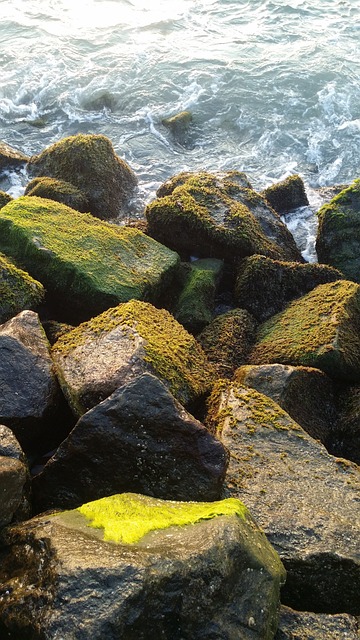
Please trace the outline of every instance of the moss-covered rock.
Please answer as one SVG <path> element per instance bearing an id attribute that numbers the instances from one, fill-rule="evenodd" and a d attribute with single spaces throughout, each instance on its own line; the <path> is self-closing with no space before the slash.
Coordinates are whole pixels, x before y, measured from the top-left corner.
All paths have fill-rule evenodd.
<path id="1" fill-rule="evenodd" d="M 39 282 L 31 277 L 28 273 L 18 268 L 5 257 L 4 255 L 0 254 L 0 324 L 5 322 L 25 309 L 36 309 L 39 304 L 44 300 L 45 292 L 43 285 Z"/>
<path id="2" fill-rule="evenodd" d="M 63 180 L 45 177 L 38 177 L 29 182 L 23 195 L 36 196 L 53 200 L 64 204 L 72 208 L 81 212 L 85 212 L 89 211 L 89 204 L 85 195 L 76 187 L 72 184 Z"/>
<path id="3" fill-rule="evenodd" d="M 201 345 L 209 360 L 215 369 L 218 377 L 225 378 L 231 378 L 236 368 L 247 361 L 250 350 L 255 342 L 256 332 L 256 323 L 250 314 L 245 309 L 235 309 L 218 316 L 207 326 L 201 334 L 197 336 L 197 340 Z"/>
<path id="4" fill-rule="evenodd" d="M 114 305 L 132 298 L 155 299 L 169 283 L 178 264 L 178 256 L 138 230 L 113 225 L 99 220 L 88 214 L 83 214 L 54 201 L 32 196 L 24 196 L 10 203 L 0 210 L 0 249 L 15 259 L 46 287 L 49 298 L 59 312 L 60 319 L 72 320 L 86 319 Z"/>
<path id="5" fill-rule="evenodd" d="M 276 259 L 289 259 L 303 261 L 291 235 L 277 214 L 270 208 L 262 197 L 252 190 L 240 187 L 235 181 L 224 188 L 221 181 L 215 174 L 201 173 L 193 175 L 174 189 L 170 195 L 159 198 L 147 206 L 146 213 L 149 234 L 170 247 L 188 256 L 213 257 L 233 261 L 255 253 L 263 254 Z"/>
<path id="6" fill-rule="evenodd" d="M 344 280 L 320 285 L 306 295 L 293 302 L 283 311 L 261 325 L 259 329 L 257 342 L 248 360 L 253 364 L 277 363 L 309 366 L 322 370 L 333 378 L 355 381 L 360 380 L 360 286 L 352 282 Z"/>
<path id="7" fill-rule="evenodd" d="M 207 392 L 211 387 L 214 372 L 199 344 L 166 310 L 156 308 L 148 303 L 133 300 L 127 303 L 119 305 L 88 321 L 61 337 L 53 348 L 53 354 L 64 391 L 76 413 L 80 415 L 108 396 L 118 387 L 146 371 L 150 372 L 163 380 L 174 396 L 183 404 L 187 405 L 197 397 Z"/>
<path id="8" fill-rule="evenodd" d="M 0 209 L 13 199 L 9 194 L 5 192 L 0 190 Z"/>
<path id="9" fill-rule="evenodd" d="M 45 150 L 40 154 L 31 158 L 29 162 L 29 169 L 34 176 L 47 176 L 69 182 L 78 188 L 86 197 L 89 203 L 90 211 L 93 215 L 103 219 L 115 218 L 119 215 L 123 206 L 133 191 L 137 181 L 135 175 L 129 166 L 115 154 L 113 147 L 109 139 L 102 135 L 87 134 L 89 135 L 78 134 L 61 140 Z"/>
<path id="10" fill-rule="evenodd" d="M 255 255 L 244 259 L 240 265 L 238 270 L 235 288 L 235 298 L 238 306 L 248 310 L 259 322 L 263 322 L 283 309 L 293 298 L 299 298 L 319 285 L 338 280 L 344 277 L 338 270 L 328 266 L 315 263 L 313 264 L 273 260 L 264 256 Z"/>
<path id="11" fill-rule="evenodd" d="M 271 206 L 277 213 L 282 214 L 299 207 L 308 206 L 309 202 L 305 191 L 305 187 L 303 181 L 299 175 L 293 175 L 288 177 L 288 178 L 265 189 L 262 193 Z"/>
<path id="12" fill-rule="evenodd" d="M 176 141 L 180 144 L 186 144 L 190 126 L 193 119 L 191 111 L 181 111 L 173 116 L 163 119 L 162 123 L 165 127 L 169 129 L 172 135 Z"/>
<path id="13" fill-rule="evenodd" d="M 252 189 L 252 186 L 245 173 L 233 170 L 234 171 L 222 172 L 214 172 L 213 174 L 209 174 L 206 172 L 197 173 L 185 171 L 175 175 L 164 182 L 158 189 L 156 193 L 157 197 L 163 197 L 171 194 L 175 188 L 184 184 L 189 180 L 202 176 L 210 178 L 211 176 L 216 179 L 216 186 L 222 190 L 227 195 L 230 197 L 234 197 L 243 189 Z"/>
<path id="14" fill-rule="evenodd" d="M 178 277 L 181 289 L 175 305 L 172 309 L 174 317 L 189 331 L 195 334 L 199 333 L 212 320 L 218 283 L 222 272 L 223 262 L 216 259 L 200 259 L 190 263 L 183 263 Z"/>
<path id="15" fill-rule="evenodd" d="M 327 204 L 323 205 L 318 212 L 318 230 L 316 244 L 316 250 L 320 261 L 341 270 L 348 279 L 360 282 L 360 179 L 354 181 L 352 185 L 342 191 Z"/>
<path id="16" fill-rule="evenodd" d="M 26 164 L 29 159 L 26 155 L 19 151 L 13 148 L 5 142 L 0 141 L 0 173 L 8 169 L 20 166 Z"/>

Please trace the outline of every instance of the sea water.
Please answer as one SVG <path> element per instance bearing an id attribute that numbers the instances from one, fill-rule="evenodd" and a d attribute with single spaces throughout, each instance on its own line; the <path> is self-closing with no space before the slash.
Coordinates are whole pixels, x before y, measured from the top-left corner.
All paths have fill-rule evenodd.
<path id="1" fill-rule="evenodd" d="M 286 220 L 295 235 L 305 229 L 300 240 L 305 257 L 314 259 L 315 218 L 312 212 L 319 202 L 316 189 L 323 186 L 350 182 L 360 175 L 360 0 L 155 0 L 0 0 L 0 139 L 30 155 L 35 154 L 61 138 L 78 132 L 104 134 L 112 140 L 116 152 L 129 163 L 139 178 L 139 188 L 133 213 L 140 216 L 146 203 L 155 197 L 156 188 L 167 178 L 184 170 L 244 170 L 257 190 L 295 173 L 302 175 L 313 208 L 300 210 Z M 193 118 L 186 139 L 178 141 L 162 121 L 182 111 L 189 110 Z M 25 172 L 13 173 L 0 178 L 0 188 L 20 196 L 28 179 Z"/>

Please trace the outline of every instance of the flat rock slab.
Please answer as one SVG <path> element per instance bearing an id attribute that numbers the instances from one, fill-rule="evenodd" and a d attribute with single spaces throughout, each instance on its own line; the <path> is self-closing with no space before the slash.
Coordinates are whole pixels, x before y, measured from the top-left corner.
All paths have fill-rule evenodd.
<path id="1" fill-rule="evenodd" d="M 206 640 L 213 638 L 228 640 L 272 640 L 278 624 L 279 591 L 286 574 L 278 557 L 241 503 L 237 500 L 214 503 L 188 503 L 166 502 L 132 494 L 125 494 L 82 506 L 81 510 L 50 516 L 43 516 L 7 530 L 2 541 L 5 546 L 0 570 L 0 624 L 4 633 L 19 638 L 30 632 L 33 640 L 67 638 L 74 640 L 134 640 L 152 640 L 156 638 Z M 121 531 L 126 517 L 125 530 L 133 530 L 139 522 L 141 531 L 150 530 L 137 541 L 124 542 L 123 536 L 116 543 L 112 532 L 119 526 Z M 105 523 L 96 524 L 92 514 L 105 512 Z M 147 526 L 147 522 L 159 516 L 161 524 Z"/>
<path id="2" fill-rule="evenodd" d="M 67 333 L 56 342 L 52 352 L 62 388 L 74 411 L 79 416 L 109 396 L 115 389 L 145 372 L 151 372 L 164 381 L 172 393 L 182 404 L 187 405 L 210 389 L 213 379 L 213 370 L 200 346 L 192 336 L 165 310 L 156 308 L 149 303 L 133 300 L 109 310 Z"/>
<path id="3" fill-rule="evenodd" d="M 182 407 L 156 377 L 146 373 L 130 383 L 119 388 L 108 398 L 83 416 L 41 472 L 33 481 L 33 493 L 37 512 L 52 508 L 74 508 L 87 501 L 124 491 L 132 491 L 167 499 L 188 500 L 210 500 L 219 499 L 228 462 L 228 453 L 224 446 Z"/>
<path id="4" fill-rule="evenodd" d="M 332 613 L 345 612 L 358 615 L 360 611 L 359 593 L 360 583 L 360 521 L 358 516 L 360 495 L 360 474 L 357 465 L 330 456 L 319 442 L 314 440 L 272 400 L 254 390 L 235 383 L 224 381 L 216 385 L 210 403 L 210 418 L 224 444 L 230 450 L 230 461 L 225 481 L 225 495 L 236 496 L 247 505 L 284 562 L 288 575 L 283 594 L 283 603 L 298 609 Z"/>
<path id="5" fill-rule="evenodd" d="M 280 619 L 279 628 L 275 636 L 275 640 L 358 640 L 360 636 L 360 628 L 359 621 L 354 617 L 344 614 L 330 615 L 307 612 L 298 612 L 286 607 L 282 607 L 280 613 Z"/>
<path id="6" fill-rule="evenodd" d="M 332 377 L 348 381 L 360 381 L 360 286 L 353 282 L 342 280 L 317 286 L 313 291 L 293 302 L 283 311 L 262 324 L 259 329 L 257 342 L 248 360 L 253 364 L 263 364 L 276 363 L 307 366 L 320 369 Z"/>
<path id="7" fill-rule="evenodd" d="M 29 273 L 46 287 L 49 300 L 65 319 L 83 320 L 99 313 L 110 307 L 133 298 L 142 299 L 156 299 L 171 280 L 179 260 L 176 254 L 136 229 L 121 227 L 101 221 L 88 214 L 78 212 L 58 202 L 34 196 L 24 196 L 11 202 L 0 210 L 0 248 L 6 254 L 16 259 Z"/>

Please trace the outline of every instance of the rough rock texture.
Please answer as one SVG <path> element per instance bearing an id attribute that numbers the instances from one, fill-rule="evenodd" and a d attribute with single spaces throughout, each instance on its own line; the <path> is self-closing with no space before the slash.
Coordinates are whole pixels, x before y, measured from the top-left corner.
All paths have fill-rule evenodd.
<path id="1" fill-rule="evenodd" d="M 0 208 L 2 208 L 4 206 L 13 199 L 10 195 L 5 192 L 0 190 Z"/>
<path id="2" fill-rule="evenodd" d="M 33 482 L 33 493 L 37 512 L 52 508 L 73 508 L 85 502 L 123 491 L 132 491 L 167 499 L 188 500 L 214 500 L 219 498 L 228 462 L 228 453 L 221 443 L 209 433 L 205 427 L 188 413 L 184 409 L 157 378 L 149 374 L 144 374 L 132 382 L 117 389 L 112 395 L 82 417 L 66 439 Z"/>
<path id="3" fill-rule="evenodd" d="M 265 189 L 262 194 L 277 213 L 281 214 L 300 207 L 310 205 L 305 191 L 305 187 L 303 181 L 299 175 L 293 175 L 288 177 L 288 178 Z"/>
<path id="4" fill-rule="evenodd" d="M 19 151 L 14 149 L 6 143 L 0 140 L 0 173 L 8 169 L 20 166 L 25 164 L 29 159 L 29 158 Z"/>
<path id="5" fill-rule="evenodd" d="M 0 424 L 0 523 L 0 527 L 12 521 L 20 521 L 29 518 L 31 513 L 31 489 L 30 476 L 27 461 L 18 441 L 9 427 Z"/>
<path id="6" fill-rule="evenodd" d="M 62 336 L 54 346 L 52 351 L 61 384 L 67 398 L 75 413 L 81 415 L 107 397 L 118 387 L 146 372 L 153 373 L 165 382 L 173 395 L 183 404 L 187 405 L 210 389 L 213 379 L 213 370 L 199 344 L 166 310 L 154 308 L 151 304 L 134 300 L 111 309 L 83 324 Z"/>
<path id="7" fill-rule="evenodd" d="M 113 147 L 109 139 L 102 135 L 87 135 L 79 134 L 61 140 L 45 150 L 40 154 L 31 158 L 29 162 L 29 170 L 36 176 L 47 176 L 69 182 L 78 188 L 86 197 L 89 203 L 91 213 L 99 218 L 106 219 L 117 217 L 126 201 L 132 193 L 137 182 L 135 175 L 129 166 L 115 154 Z"/>
<path id="8" fill-rule="evenodd" d="M 43 301 L 45 294 L 44 286 L 24 271 L 14 266 L 4 255 L 0 254 L 0 324 L 5 322 L 25 309 L 35 309 Z"/>
<path id="9" fill-rule="evenodd" d="M 4 537 L 5 548 L 0 566 L 0 582 L 4 585 L 0 601 L 0 623 L 4 637 L 25 638 L 25 632 L 34 640 L 56 640 L 62 638 L 77 640 L 127 640 L 180 639 L 203 640 L 215 639 L 230 640 L 272 640 L 278 623 L 279 588 L 284 579 L 284 571 L 278 557 L 241 503 L 237 502 L 239 515 L 221 515 L 223 503 L 188 504 L 191 509 L 209 507 L 214 509 L 209 519 L 197 521 L 189 526 L 173 526 L 152 531 L 135 544 L 115 544 L 104 541 L 102 532 L 91 527 L 85 517 L 77 511 L 34 519 L 23 525 L 9 528 Z M 143 505 L 141 524 L 157 509 L 168 510 L 186 509 L 188 503 L 169 503 L 140 496 L 122 496 Z"/>
<path id="10" fill-rule="evenodd" d="M 88 212 L 90 207 L 86 196 L 76 187 L 72 184 L 63 180 L 46 177 L 38 177 L 30 181 L 26 187 L 24 195 L 36 196 L 53 200 L 64 204 L 72 208 L 81 212 Z"/>
<path id="11" fill-rule="evenodd" d="M 217 429 L 217 434 L 230 452 L 230 461 L 225 481 L 225 495 L 237 497 L 246 504 L 282 559 L 288 574 L 286 584 L 282 594 L 282 602 L 298 610 L 310 610 L 319 612 L 360 614 L 359 590 L 360 586 L 360 521 L 358 517 L 358 508 L 360 492 L 360 470 L 356 465 L 329 455 L 321 444 L 314 440 L 275 403 L 270 399 L 254 390 L 229 381 L 216 384 L 211 398 L 209 419 Z"/>
<path id="12" fill-rule="evenodd" d="M 262 322 L 284 309 L 289 302 L 306 294 L 320 284 L 336 281 L 344 277 L 339 271 L 331 267 L 315 263 L 308 263 L 304 264 L 274 260 L 264 256 L 255 255 L 244 259 L 240 265 L 238 270 L 235 288 L 235 299 L 238 306 L 248 310 L 258 321 Z"/>
<path id="13" fill-rule="evenodd" d="M 342 389 L 339 395 L 339 422 L 338 427 L 334 441 L 334 446 L 342 456 L 355 462 L 360 465 L 360 386 L 351 386 Z"/>
<path id="14" fill-rule="evenodd" d="M 217 172 L 210 174 L 203 172 L 201 175 L 205 177 L 209 177 L 211 176 L 216 178 L 216 185 L 225 193 L 230 197 L 233 197 L 243 189 L 252 189 L 252 186 L 245 173 L 236 171 L 230 171 L 226 172 Z M 156 193 L 158 198 L 169 195 L 173 192 L 175 188 L 184 184 L 189 180 L 197 177 L 198 173 L 188 172 L 185 171 L 175 175 L 163 183 L 158 189 Z"/>
<path id="15" fill-rule="evenodd" d="M 275 259 L 302 260 L 293 237 L 279 217 L 259 194 L 250 189 L 240 187 L 236 180 L 231 185 L 227 181 L 224 188 L 222 179 L 215 174 L 199 173 L 191 176 L 183 184 L 181 177 L 180 184 L 169 195 L 159 198 L 147 206 L 146 213 L 149 234 L 161 242 L 185 255 L 204 257 L 215 257 L 232 262 L 255 253 L 266 255 Z"/>
<path id="16" fill-rule="evenodd" d="M 318 230 L 316 244 L 316 249 L 319 261 L 326 263 L 342 271 L 348 279 L 360 282 L 360 180 L 358 179 L 332 199 L 329 203 L 322 206 L 318 212 Z"/>
<path id="17" fill-rule="evenodd" d="M 175 318 L 189 331 L 196 334 L 205 328 L 212 320 L 214 309 L 217 289 L 222 272 L 223 262 L 216 259 L 202 259 L 189 263 L 183 263 L 181 270 L 177 279 L 180 286 L 180 292 L 175 304 L 171 310 Z"/>
<path id="18" fill-rule="evenodd" d="M 54 423 L 60 400 L 60 392 L 54 372 L 47 339 L 36 313 L 27 310 L 0 326 L 0 422 L 11 428 L 23 449 L 27 452 L 42 440 L 44 444 L 56 440 L 57 429 Z"/>
<path id="19" fill-rule="evenodd" d="M 334 384 L 332 380 L 320 370 L 307 367 L 294 367 L 289 365 L 273 364 L 268 365 L 246 365 L 239 367 L 235 373 L 234 379 L 245 386 L 250 387 L 269 397 L 277 403 L 304 429 L 314 438 L 320 440 L 328 449 L 333 447 L 338 421 Z"/>
<path id="20" fill-rule="evenodd" d="M 208 359 L 216 371 L 218 377 L 231 378 L 237 367 L 247 362 L 250 350 L 255 342 L 256 332 L 256 325 L 255 321 L 249 313 L 243 309 L 235 309 L 218 316 L 207 326 L 201 334 L 197 336 L 197 340 L 202 347 Z"/>
<path id="21" fill-rule="evenodd" d="M 280 617 L 279 628 L 275 636 L 275 640 L 358 640 L 360 636 L 360 628 L 359 623 L 356 618 L 345 614 L 330 615 L 322 614 L 316 614 L 309 612 L 298 612 L 286 607 L 282 607 L 280 611 Z"/>
<path id="22" fill-rule="evenodd" d="M 113 225 L 96 219 L 88 214 L 83 214 L 54 201 L 32 196 L 24 196 L 10 203 L 0 210 L 0 249 L 17 260 L 34 277 L 40 280 L 47 289 L 48 297 L 53 305 L 66 320 L 84 320 L 114 305 L 132 298 L 155 299 L 170 282 L 179 260 L 177 255 L 137 230 Z"/>
<path id="23" fill-rule="evenodd" d="M 318 286 L 308 294 L 293 302 L 282 312 L 274 316 L 259 327 L 258 340 L 249 360 L 253 364 L 277 363 L 310 366 L 320 369 L 332 377 L 349 381 L 360 381 L 360 286 L 352 282 L 344 280 Z"/>

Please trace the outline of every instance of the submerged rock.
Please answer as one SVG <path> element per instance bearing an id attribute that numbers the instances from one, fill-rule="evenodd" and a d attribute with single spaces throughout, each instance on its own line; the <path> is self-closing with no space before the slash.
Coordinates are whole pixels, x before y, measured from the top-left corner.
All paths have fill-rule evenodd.
<path id="1" fill-rule="evenodd" d="M 235 298 L 238 306 L 248 310 L 258 321 L 263 322 L 286 307 L 289 302 L 306 294 L 320 284 L 336 281 L 344 277 L 338 270 L 325 265 L 314 263 L 313 264 L 273 260 L 264 256 L 254 255 L 244 259 L 240 265 L 238 270 L 235 288 Z"/>
<path id="2" fill-rule="evenodd" d="M 24 196 L 10 203 L 0 210 L 0 248 L 7 254 L 14 258 L 47 288 L 48 298 L 62 319 L 74 321 L 84 320 L 110 307 L 133 298 L 156 299 L 171 280 L 179 262 L 177 255 L 137 230 L 113 225 L 96 219 L 88 214 L 83 214 L 54 201 L 33 196 Z"/>
<path id="3" fill-rule="evenodd" d="M 163 119 L 162 123 L 165 127 L 169 129 L 172 135 L 176 141 L 180 144 L 186 144 L 188 138 L 189 132 L 190 127 L 193 119 L 191 111 L 183 111 L 178 113 L 171 117 Z"/>
<path id="4" fill-rule="evenodd" d="M 132 491 L 167 499 L 188 500 L 210 500 L 219 499 L 228 460 L 228 453 L 222 444 L 214 437 L 174 399 L 161 381 L 149 374 L 145 374 L 116 390 L 110 397 L 82 416 L 69 435 L 33 482 L 33 493 L 37 512 L 51 508 L 72 508 L 90 500 L 125 491 Z"/>
<path id="5" fill-rule="evenodd" d="M 25 309 L 36 309 L 43 300 L 45 296 L 45 291 L 43 285 L 39 282 L 31 277 L 28 273 L 18 268 L 7 259 L 4 255 L 0 254 L 0 324 L 5 322 Z"/>
<path id="6" fill-rule="evenodd" d="M 109 310 L 68 332 L 55 343 L 52 353 L 63 390 L 76 415 L 81 415 L 107 397 L 118 387 L 132 380 L 145 372 L 153 373 L 163 381 L 175 397 L 184 405 L 188 405 L 198 397 L 210 390 L 213 380 L 214 372 L 199 344 L 166 310 L 156 308 L 148 303 L 132 300 Z"/>
<path id="7" fill-rule="evenodd" d="M 225 480 L 225 495 L 236 497 L 244 501 L 280 556 L 287 571 L 287 581 L 282 593 L 282 602 L 298 610 L 310 610 L 319 612 L 360 614 L 359 592 L 360 584 L 360 522 L 357 514 L 360 488 L 360 471 L 357 466 L 344 460 L 332 457 L 321 444 L 313 439 L 275 402 L 254 390 L 229 381 L 223 381 L 216 384 L 210 400 L 209 420 L 223 443 L 230 451 L 230 461 Z"/>
<path id="8" fill-rule="evenodd" d="M 122 494 L 84 505 L 78 510 L 36 518 L 23 525 L 9 528 L 3 538 L 5 546 L 0 571 L 0 582 L 4 585 L 0 600 L 0 622 L 3 632 L 13 637 L 22 637 L 28 632 L 33 640 L 65 638 L 76 640 L 133 640 L 151 640 L 155 638 L 205 640 L 220 638 L 224 640 L 272 640 L 278 624 L 279 590 L 286 576 L 278 557 L 256 525 L 245 507 L 237 500 L 206 503 L 167 502 L 133 494 Z"/>
<path id="9" fill-rule="evenodd" d="M 117 156 L 109 139 L 102 135 L 85 134 L 79 134 L 61 140 L 45 150 L 40 154 L 31 158 L 29 162 L 29 171 L 36 176 L 46 176 L 69 182 L 79 189 L 87 198 L 92 215 L 104 219 L 116 218 L 120 213 L 122 208 L 133 192 L 137 182 L 136 176 L 126 162 Z"/>
<path id="10" fill-rule="evenodd" d="M 303 181 L 299 175 L 293 175 L 282 181 L 272 185 L 264 190 L 262 194 L 277 213 L 282 214 L 294 209 L 305 206 L 309 206 L 309 202 L 305 190 L 305 186 Z"/>
<path id="11" fill-rule="evenodd" d="M 89 211 L 89 204 L 85 195 L 76 187 L 72 184 L 63 180 L 46 177 L 38 177 L 29 182 L 23 195 L 36 196 L 53 200 L 62 203 L 71 208 L 81 212 L 85 212 Z"/>
<path id="12" fill-rule="evenodd" d="M 249 360 L 253 364 L 277 363 L 308 366 L 320 369 L 333 378 L 354 381 L 360 380 L 360 285 L 344 280 L 320 285 L 306 295 L 289 304 L 286 309 L 261 325 L 259 329 L 257 342 Z"/>

